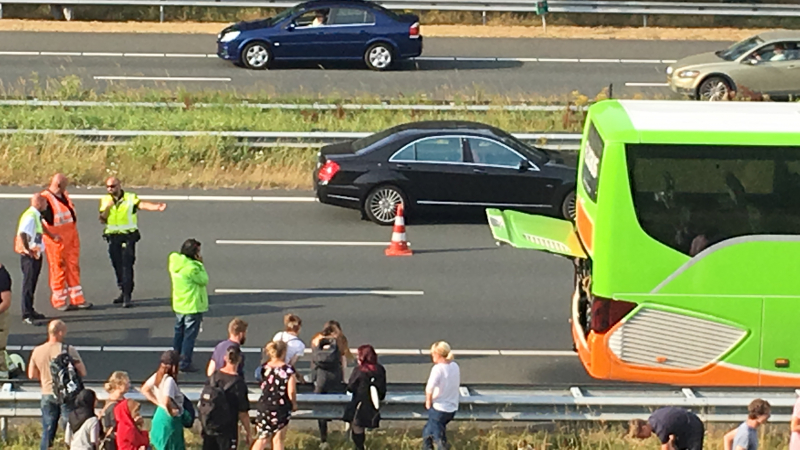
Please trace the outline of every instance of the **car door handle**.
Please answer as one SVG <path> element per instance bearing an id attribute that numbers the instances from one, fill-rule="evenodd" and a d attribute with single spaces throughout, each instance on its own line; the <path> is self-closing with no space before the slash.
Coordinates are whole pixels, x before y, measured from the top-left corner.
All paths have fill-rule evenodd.
<path id="1" fill-rule="evenodd" d="M 402 170 L 413 170 L 413 167 L 409 165 L 405 164 L 397 164 L 396 167 L 397 169 Z"/>
<path id="2" fill-rule="evenodd" d="M 473 173 L 480 174 L 487 174 L 486 170 L 481 168 L 474 168 L 473 171 Z"/>

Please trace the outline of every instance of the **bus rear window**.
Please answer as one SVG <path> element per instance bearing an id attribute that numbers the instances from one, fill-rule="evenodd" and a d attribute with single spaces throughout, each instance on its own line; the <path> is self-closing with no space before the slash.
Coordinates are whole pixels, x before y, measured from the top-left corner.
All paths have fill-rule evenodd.
<path id="1" fill-rule="evenodd" d="M 626 151 L 630 181 L 637 218 L 643 230 L 654 239 L 692 257 L 712 244 L 737 236 L 772 234 L 800 234 L 800 166 L 800 147 L 675 145 L 627 144 Z"/>
<path id="2" fill-rule="evenodd" d="M 584 149 L 582 177 L 582 184 L 589 197 L 593 202 L 597 202 L 597 195 L 598 183 L 604 143 L 593 123 L 590 123 Z"/>

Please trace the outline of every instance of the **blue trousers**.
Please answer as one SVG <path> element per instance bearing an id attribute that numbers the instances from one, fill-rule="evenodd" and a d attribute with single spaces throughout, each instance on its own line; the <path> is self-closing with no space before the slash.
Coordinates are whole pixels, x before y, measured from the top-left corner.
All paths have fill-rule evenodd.
<path id="1" fill-rule="evenodd" d="M 199 333 L 202 320 L 202 313 L 184 315 L 182 314 L 176 314 L 176 321 L 174 330 L 173 349 L 181 354 L 180 369 L 184 369 L 190 366 L 192 362 L 192 358 L 196 340 Z"/>
<path id="2" fill-rule="evenodd" d="M 59 405 L 55 395 L 44 395 L 41 399 L 40 404 L 42 415 L 42 424 L 43 430 L 41 439 L 40 450 L 47 450 L 52 447 L 59 425 L 59 421 L 66 423 L 71 408 L 64 404 Z"/>
<path id="3" fill-rule="evenodd" d="M 422 435 L 423 439 L 423 450 L 429 450 L 433 449 L 435 445 L 438 450 L 447 449 L 446 425 L 455 418 L 455 412 L 442 412 L 432 408 L 428 410 L 428 419 L 423 429 Z"/>

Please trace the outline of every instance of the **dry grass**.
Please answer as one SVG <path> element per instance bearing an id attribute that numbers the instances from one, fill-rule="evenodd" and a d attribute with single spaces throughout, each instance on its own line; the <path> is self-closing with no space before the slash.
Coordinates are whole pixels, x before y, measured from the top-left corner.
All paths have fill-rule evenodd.
<path id="1" fill-rule="evenodd" d="M 473 427 L 466 423 L 450 425 L 448 435 L 453 450 L 515 450 L 519 441 L 526 440 L 535 450 L 657 450 L 659 446 L 655 437 L 645 441 L 632 440 L 623 436 L 623 426 L 610 424 L 565 424 L 561 425 L 543 424 L 526 428 L 522 425 L 515 427 L 504 426 L 495 428 L 485 426 Z M 415 427 L 404 429 L 383 429 L 368 433 L 367 447 L 374 450 L 408 450 L 421 448 L 420 428 Z M 33 450 L 38 448 L 40 426 L 32 424 L 12 430 L 11 439 L 7 446 L 8 450 Z M 760 449 L 765 450 L 784 450 L 788 444 L 788 425 L 768 425 L 760 430 Z M 315 450 L 320 447 L 316 434 L 306 431 L 292 429 L 290 425 L 286 448 L 290 450 Z M 722 434 L 733 427 L 714 425 L 708 428 L 704 449 L 709 450 L 722 450 Z M 331 450 L 350 450 L 352 445 L 343 433 L 332 433 L 329 441 Z M 196 433 L 187 432 L 187 449 L 198 449 L 202 446 Z"/>

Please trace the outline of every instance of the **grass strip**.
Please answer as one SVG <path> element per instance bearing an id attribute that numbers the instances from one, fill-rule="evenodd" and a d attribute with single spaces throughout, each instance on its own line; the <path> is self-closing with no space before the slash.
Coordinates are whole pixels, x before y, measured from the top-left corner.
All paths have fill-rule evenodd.
<path id="1" fill-rule="evenodd" d="M 556 424 L 542 423 L 536 425 L 511 427 L 507 424 L 502 425 L 455 423 L 449 427 L 448 436 L 449 442 L 454 450 L 515 450 L 521 441 L 525 441 L 535 450 L 655 450 L 661 447 L 655 437 L 642 441 L 625 437 L 626 428 L 619 424 L 589 423 Z M 421 427 L 383 429 L 367 433 L 367 448 L 375 449 L 408 450 L 421 448 Z M 6 448 L 10 450 L 38 450 L 41 426 L 36 423 L 12 428 Z M 789 441 L 788 424 L 780 425 L 767 425 L 759 429 L 760 449 L 765 450 L 786 449 Z M 315 450 L 319 448 L 318 434 L 307 431 L 309 424 L 302 425 L 307 430 L 298 430 L 294 422 L 289 429 L 286 448 L 290 450 Z M 736 425 L 708 425 L 704 450 L 722 450 L 722 435 Z M 333 431 L 329 438 L 330 450 L 349 450 L 353 448 L 345 433 Z M 186 432 L 187 449 L 200 449 L 199 429 Z"/>

